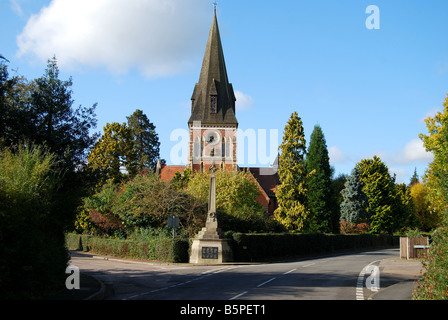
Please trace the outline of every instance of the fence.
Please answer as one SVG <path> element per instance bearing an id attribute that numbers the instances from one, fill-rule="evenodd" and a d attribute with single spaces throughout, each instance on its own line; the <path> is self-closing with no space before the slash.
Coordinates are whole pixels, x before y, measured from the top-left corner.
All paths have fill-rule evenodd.
<path id="1" fill-rule="evenodd" d="M 429 237 L 400 237 L 400 255 L 402 259 L 416 259 L 420 258 L 428 251 L 429 245 Z"/>

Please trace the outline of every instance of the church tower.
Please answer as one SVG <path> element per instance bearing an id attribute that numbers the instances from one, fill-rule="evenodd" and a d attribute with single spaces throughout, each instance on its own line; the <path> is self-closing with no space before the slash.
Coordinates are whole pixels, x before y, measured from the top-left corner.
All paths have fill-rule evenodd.
<path id="1" fill-rule="evenodd" d="M 188 123 L 190 135 L 188 165 L 194 171 L 207 171 L 212 164 L 219 168 L 237 170 L 237 144 L 236 137 L 238 122 L 236 118 L 235 105 L 236 100 L 233 88 L 229 82 L 224 57 L 215 8 L 213 20 L 206 48 L 199 80 L 194 89 L 192 97 L 191 116 Z"/>

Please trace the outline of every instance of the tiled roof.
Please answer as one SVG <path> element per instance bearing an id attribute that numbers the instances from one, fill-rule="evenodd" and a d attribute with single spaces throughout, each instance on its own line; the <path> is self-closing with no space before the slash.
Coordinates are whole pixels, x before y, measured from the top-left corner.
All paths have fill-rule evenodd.
<path id="1" fill-rule="evenodd" d="M 170 182 L 174 177 L 177 171 L 178 172 L 181 174 L 183 173 L 186 168 L 186 166 L 162 166 L 161 170 L 160 175 L 161 180 L 165 182 Z"/>

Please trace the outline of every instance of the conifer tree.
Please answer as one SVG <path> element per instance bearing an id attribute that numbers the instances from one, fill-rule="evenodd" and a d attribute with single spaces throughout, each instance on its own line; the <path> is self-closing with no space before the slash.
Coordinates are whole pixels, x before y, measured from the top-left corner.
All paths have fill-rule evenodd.
<path id="1" fill-rule="evenodd" d="M 413 176 L 411 178 L 410 182 L 409 187 L 412 187 L 414 184 L 419 183 L 419 177 L 417 173 L 417 168 L 415 168 Z"/>
<path id="2" fill-rule="evenodd" d="M 330 165 L 328 151 L 325 138 L 322 130 L 320 126 L 316 125 L 311 136 L 310 143 L 306 159 L 306 168 L 307 172 L 314 172 L 308 182 L 307 205 L 310 211 L 310 215 L 305 228 L 309 231 L 334 232 L 337 231 L 339 216 L 335 216 L 334 203 L 332 195 L 332 180 L 333 171 Z"/>
<path id="3" fill-rule="evenodd" d="M 367 196 L 363 191 L 363 184 L 360 180 L 360 174 L 359 169 L 355 167 L 352 172 L 345 184 L 345 189 L 342 190 L 341 193 L 344 199 L 340 207 L 341 215 L 341 219 L 344 219 L 349 222 L 356 224 L 364 222 L 369 223 L 368 215 L 366 209 L 368 204 L 368 200 Z"/>
<path id="4" fill-rule="evenodd" d="M 132 138 L 134 142 L 134 149 L 136 157 L 136 164 L 137 170 L 142 171 L 146 169 L 155 169 L 160 151 L 160 144 L 158 136 L 155 130 L 156 128 L 154 124 L 149 121 L 148 117 L 144 114 L 142 110 L 137 110 L 129 117 L 127 117 L 129 129 L 133 137 Z"/>
<path id="5" fill-rule="evenodd" d="M 283 225 L 289 230 L 293 230 L 302 231 L 305 226 L 305 222 L 308 217 L 309 213 L 305 205 L 306 204 L 307 182 L 309 176 L 306 171 L 305 161 L 306 151 L 306 143 L 302 121 L 296 112 L 294 112 L 285 127 L 283 141 L 279 148 L 280 153 L 279 158 L 279 167 L 278 172 L 281 183 L 278 187 L 276 194 L 278 202 L 278 207 L 275 212 L 275 219 Z"/>

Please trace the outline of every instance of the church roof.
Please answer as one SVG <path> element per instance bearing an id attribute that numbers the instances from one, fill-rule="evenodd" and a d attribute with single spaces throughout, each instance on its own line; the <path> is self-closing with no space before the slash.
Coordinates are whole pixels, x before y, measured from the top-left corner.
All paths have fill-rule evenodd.
<path id="1" fill-rule="evenodd" d="M 235 113 L 235 102 L 236 100 L 232 84 L 229 83 L 221 41 L 216 13 L 215 12 L 207 43 L 200 75 L 199 81 L 195 86 L 192 98 L 192 110 L 189 124 L 199 120 L 202 124 L 217 124 L 215 125 L 225 124 L 238 125 Z M 212 112 L 211 103 L 211 96 L 215 96 L 217 103 L 217 109 Z"/>

